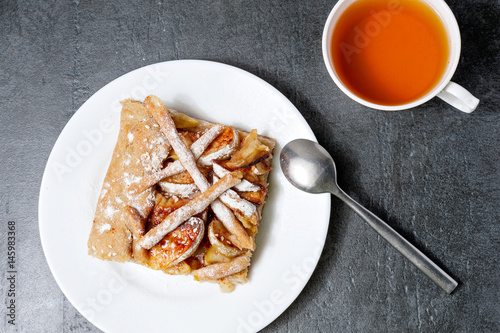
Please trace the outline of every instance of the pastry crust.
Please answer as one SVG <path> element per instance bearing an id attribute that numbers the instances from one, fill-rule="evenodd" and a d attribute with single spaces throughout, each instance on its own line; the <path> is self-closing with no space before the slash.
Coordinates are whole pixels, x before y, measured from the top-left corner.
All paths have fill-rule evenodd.
<path id="1" fill-rule="evenodd" d="M 193 274 L 197 280 L 219 283 L 222 291 L 234 291 L 234 284 L 245 283 L 252 252 L 255 248 L 255 239 L 267 193 L 268 180 L 275 140 L 256 134 L 255 130 L 250 133 L 230 127 L 193 118 L 173 110 L 166 109 L 158 97 L 150 96 L 143 102 L 129 100 L 123 101 L 119 135 L 97 204 L 95 215 L 88 242 L 89 254 L 100 259 L 122 262 L 130 261 L 171 274 Z"/>
<path id="2" fill-rule="evenodd" d="M 88 243 L 89 253 L 102 260 L 111 260 L 121 262 L 134 260 L 133 252 L 135 240 L 132 232 L 128 226 L 131 218 L 128 207 L 133 207 L 143 219 L 149 216 L 155 205 L 154 188 L 149 188 L 139 194 L 129 194 L 128 187 L 133 183 L 142 178 L 159 170 L 171 149 L 170 145 L 151 115 L 140 102 L 124 101 L 122 109 L 119 134 L 110 165 L 102 186 Z"/>

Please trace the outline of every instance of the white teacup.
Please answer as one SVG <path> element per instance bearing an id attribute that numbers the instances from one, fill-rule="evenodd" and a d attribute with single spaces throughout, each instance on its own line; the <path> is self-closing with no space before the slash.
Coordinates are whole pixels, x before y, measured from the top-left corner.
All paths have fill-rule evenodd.
<path id="1" fill-rule="evenodd" d="M 415 107 L 424 103 L 436 96 L 443 100 L 454 107 L 464 112 L 469 113 L 475 110 L 479 102 L 479 100 L 461 86 L 451 81 L 453 75 L 459 62 L 461 47 L 461 41 L 459 28 L 455 18 L 451 10 L 443 0 L 420 0 L 434 9 L 438 14 L 445 28 L 448 37 L 449 49 L 448 63 L 443 75 L 437 84 L 426 94 L 418 99 L 406 104 L 396 105 L 386 105 L 376 104 L 359 97 L 351 91 L 346 86 L 341 80 L 335 69 L 330 45 L 336 24 L 343 13 L 355 0 L 339 0 L 330 13 L 324 28 L 322 40 L 322 48 L 324 61 L 328 71 L 333 80 L 340 89 L 352 99 L 361 104 L 371 108 L 389 111 L 394 111 L 407 109 Z M 397 4 L 397 0 L 392 1 Z"/>

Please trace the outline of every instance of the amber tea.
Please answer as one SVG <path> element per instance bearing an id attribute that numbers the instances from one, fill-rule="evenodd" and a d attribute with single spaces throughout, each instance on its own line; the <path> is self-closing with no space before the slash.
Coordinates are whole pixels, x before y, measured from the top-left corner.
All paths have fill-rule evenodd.
<path id="1" fill-rule="evenodd" d="M 331 42 L 333 64 L 340 79 L 346 87 L 359 97 L 373 103 L 383 105 L 401 105 L 415 101 L 427 94 L 438 84 L 447 66 L 450 48 L 445 28 L 438 14 L 426 4 L 417 0 L 360 0 L 354 2 L 340 17 L 334 29 Z"/>

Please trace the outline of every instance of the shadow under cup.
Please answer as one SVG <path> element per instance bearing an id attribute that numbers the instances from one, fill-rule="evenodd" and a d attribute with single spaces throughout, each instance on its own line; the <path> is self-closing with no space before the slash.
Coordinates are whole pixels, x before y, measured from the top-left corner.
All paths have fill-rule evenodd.
<path id="1" fill-rule="evenodd" d="M 416 2 L 407 0 L 340 0 L 332 10 L 325 24 L 322 43 L 324 61 L 330 75 L 339 88 L 351 98 L 361 104 L 375 109 L 391 111 L 408 109 L 422 104 L 439 94 L 449 84 L 458 64 L 461 47 L 460 32 L 455 18 L 449 7 L 442 0 L 421 0 Z M 432 32 L 432 29 L 441 29 L 443 58 L 441 68 L 434 70 L 434 80 L 430 82 L 425 73 L 411 68 L 413 60 L 420 61 L 420 57 L 438 57 L 434 54 L 425 54 L 426 48 L 421 45 L 413 45 L 416 41 L 401 31 L 400 27 L 393 29 L 398 21 L 404 24 L 414 22 L 413 30 L 420 24 L 411 15 L 418 17 L 424 15 L 426 11 L 434 15 L 435 26 L 425 27 Z M 397 98 L 393 101 L 377 97 L 377 92 L 385 92 L 390 95 L 390 91 L 398 93 L 398 90 L 405 89 L 409 91 L 415 87 L 417 81 L 421 78 L 427 82 L 422 93 L 406 100 Z M 342 71 L 344 65 L 350 61 L 354 58 L 350 71 Z M 385 67 L 379 65 L 382 60 L 391 66 L 392 73 Z M 409 69 L 414 71 L 411 75 L 405 75 Z M 384 39 L 388 35 L 395 40 Z M 405 43 L 408 49 L 400 49 Z M 369 88 L 373 91 L 371 97 Z M 350 39 L 344 39 L 348 35 Z M 343 58 L 339 58 L 339 52 Z"/>

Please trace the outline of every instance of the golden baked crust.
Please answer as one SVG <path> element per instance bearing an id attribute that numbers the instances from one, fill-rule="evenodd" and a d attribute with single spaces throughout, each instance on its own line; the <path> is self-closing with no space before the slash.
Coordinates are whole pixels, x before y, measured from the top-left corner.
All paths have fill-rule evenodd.
<path id="1" fill-rule="evenodd" d="M 228 292 L 234 290 L 234 284 L 245 283 L 265 200 L 275 140 L 259 135 L 254 129 L 249 133 L 230 127 L 193 118 L 173 110 L 167 110 L 156 96 L 148 96 L 144 103 L 130 100 L 123 101 L 119 135 L 107 173 L 102 186 L 88 243 L 89 254 L 102 260 L 109 260 L 121 262 L 130 261 L 170 274 L 193 274 L 196 280 L 218 282 L 222 290 Z"/>

